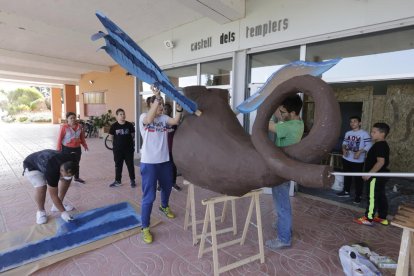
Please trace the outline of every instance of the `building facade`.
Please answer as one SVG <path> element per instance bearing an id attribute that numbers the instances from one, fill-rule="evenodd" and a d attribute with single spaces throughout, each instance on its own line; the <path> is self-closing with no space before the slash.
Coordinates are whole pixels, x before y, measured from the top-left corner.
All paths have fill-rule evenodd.
<path id="1" fill-rule="evenodd" d="M 321 77 L 331 84 L 340 103 L 343 120 L 342 132 L 347 129 L 349 115 L 361 115 L 364 129 L 369 130 L 373 123 L 383 121 L 391 126 L 389 141 L 391 148 L 391 170 L 413 172 L 414 164 L 410 161 L 414 151 L 414 139 L 411 133 L 414 126 L 414 39 L 414 1 L 402 0 L 391 1 L 381 0 L 339 0 L 329 1 L 247 0 L 245 18 L 222 25 L 207 18 L 201 19 L 157 35 L 143 41 L 135 38 L 143 49 L 163 68 L 174 84 L 181 88 L 190 85 L 202 85 L 229 89 L 231 96 L 231 105 L 233 109 L 257 90 L 271 74 L 284 65 L 296 60 L 319 61 L 340 57 L 341 62 Z M 132 79 L 116 66 L 110 73 L 92 73 L 82 76 L 80 91 L 81 114 L 85 114 L 84 93 L 103 92 L 103 103 L 114 109 L 118 105 L 127 110 L 128 117 L 137 116 L 144 110 L 143 99 L 150 94 L 148 85 Z M 313 101 L 306 96 L 303 115 L 307 128 L 312 127 Z M 237 115 L 241 123 L 249 132 L 255 117 L 253 113 L 248 115 Z M 116 84 L 102 84 L 100 79 L 116 78 Z M 95 79 L 93 88 L 87 81 Z"/>

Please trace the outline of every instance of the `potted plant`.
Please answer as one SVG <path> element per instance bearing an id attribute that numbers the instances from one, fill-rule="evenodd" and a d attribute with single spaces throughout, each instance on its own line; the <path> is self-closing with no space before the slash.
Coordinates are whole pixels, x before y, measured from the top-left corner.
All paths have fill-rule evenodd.
<path id="1" fill-rule="evenodd" d="M 93 121 L 94 126 L 99 130 L 99 137 L 103 138 L 103 133 L 108 133 L 111 125 L 116 121 L 116 119 L 112 114 L 111 110 L 108 110 L 108 112 L 94 118 Z"/>

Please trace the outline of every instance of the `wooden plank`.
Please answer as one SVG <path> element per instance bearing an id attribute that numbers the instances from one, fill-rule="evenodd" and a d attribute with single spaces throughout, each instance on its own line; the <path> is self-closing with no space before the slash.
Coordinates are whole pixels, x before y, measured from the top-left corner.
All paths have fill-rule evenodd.
<path id="1" fill-rule="evenodd" d="M 222 224 L 225 220 L 226 216 L 227 205 L 227 201 L 224 201 L 223 203 L 223 207 L 222 211 L 221 220 Z M 220 218 L 219 216 L 218 218 Z"/>
<path id="2" fill-rule="evenodd" d="M 264 263 L 265 259 L 264 258 L 264 241 L 263 237 L 261 213 L 260 202 L 259 194 L 255 194 L 256 212 L 256 218 L 258 233 L 259 252 L 260 258 L 260 262 L 263 263 Z"/>
<path id="3" fill-rule="evenodd" d="M 396 276 L 405 276 L 409 275 L 410 255 L 410 249 L 412 241 L 413 232 L 410 231 L 406 229 L 403 230 L 403 231 L 400 249 L 399 253 L 398 264 L 396 272 Z"/>
<path id="4" fill-rule="evenodd" d="M 194 185 L 190 183 L 188 191 L 190 195 L 191 214 L 192 224 L 192 229 L 193 245 L 197 244 L 198 241 L 196 237 L 197 235 L 196 231 L 197 219 L 196 221 L 195 198 Z"/>
<path id="5" fill-rule="evenodd" d="M 402 221 L 398 219 L 394 219 L 391 223 L 391 225 L 392 225 L 402 228 L 407 228 L 409 230 L 414 231 L 414 223 L 407 223 L 406 221 Z"/>
<path id="6" fill-rule="evenodd" d="M 237 233 L 237 217 L 236 213 L 235 200 L 231 200 L 232 215 L 233 225 L 233 235 L 236 235 Z"/>
<path id="7" fill-rule="evenodd" d="M 246 218 L 244 227 L 241 241 L 240 245 L 244 245 L 244 244 L 246 237 L 248 229 L 248 227 L 250 223 L 253 209 L 254 205 L 254 196 L 252 196 L 251 199 L 248 211 Z"/>
<path id="8" fill-rule="evenodd" d="M 247 197 L 249 197 L 256 193 L 260 193 L 259 194 L 263 193 L 263 190 L 261 189 L 257 189 L 259 190 L 254 190 L 240 197 L 234 196 L 223 196 L 215 197 L 208 199 L 206 199 L 202 200 L 202 204 L 205 205 L 206 205 L 211 202 L 217 203 L 229 200 L 237 199 Z"/>
<path id="9" fill-rule="evenodd" d="M 184 230 L 188 230 L 188 228 L 190 224 L 189 222 L 191 209 L 190 209 L 191 207 L 190 202 L 191 204 L 190 197 L 190 193 L 191 192 L 187 191 L 187 195 L 185 211 L 184 226 Z M 193 219 L 195 219 L 194 217 Z"/>
<path id="10" fill-rule="evenodd" d="M 404 220 L 410 221 L 414 221 L 414 212 L 406 210 L 407 209 L 403 209 L 399 210 L 397 214 L 394 216 L 397 218 L 406 219 Z"/>
<path id="11" fill-rule="evenodd" d="M 213 272 L 215 276 L 222 272 L 230 270 L 254 261 L 258 260 L 262 263 L 264 263 L 264 255 L 263 238 L 259 196 L 264 191 L 260 190 L 255 190 L 241 197 L 225 196 L 202 200 L 202 204 L 207 206 L 203 223 L 203 227 L 201 235 L 196 235 L 196 239 L 200 238 L 200 245 L 198 254 L 198 258 L 200 258 L 206 253 L 212 251 L 213 255 Z M 259 254 L 252 256 L 220 268 L 218 254 L 218 249 L 224 248 L 239 243 L 243 245 L 246 238 L 248 227 L 251 223 L 251 219 L 254 207 L 256 207 L 257 226 L 256 227 L 258 232 L 259 246 Z M 237 233 L 235 199 L 242 198 L 244 197 L 251 197 L 251 200 L 244 227 L 242 237 L 237 239 L 218 244 L 217 235 L 220 234 L 232 231 L 235 236 Z M 233 222 L 233 226 L 225 229 L 217 230 L 216 225 L 216 220 L 220 219 L 215 216 L 215 204 L 222 202 L 224 203 L 223 210 L 221 217 L 225 216 L 226 202 L 231 199 L 231 203 Z M 210 247 L 205 248 L 205 244 L 206 240 L 211 243 Z M 211 236 L 211 242 L 206 237 Z M 209 226 L 210 224 L 210 232 L 207 231 Z"/>
<path id="12" fill-rule="evenodd" d="M 412 232 L 411 234 L 411 238 L 410 255 L 410 266 L 409 271 L 410 275 L 414 275 L 414 235 Z"/>
<path id="13" fill-rule="evenodd" d="M 201 236 L 201 234 L 197 234 L 197 230 L 196 225 L 204 223 L 204 219 L 202 220 L 196 220 L 195 203 L 195 198 L 194 185 L 191 183 L 185 180 L 185 184 L 189 186 L 188 188 L 186 205 L 186 209 L 184 223 L 184 230 L 187 230 L 190 225 L 192 226 L 192 231 L 193 245 L 196 245 L 198 242 L 198 240 Z M 225 201 L 223 207 L 222 215 L 220 217 L 216 217 L 216 220 L 221 220 L 221 222 L 225 222 L 225 218 L 227 201 Z M 234 232 L 234 236 L 237 232 L 237 225 L 235 220 L 233 222 L 233 228 L 230 230 Z M 233 200 L 232 209 L 233 213 L 235 209 Z M 235 219 L 234 213 L 233 214 L 233 219 Z"/>
<path id="14" fill-rule="evenodd" d="M 207 205 L 207 207 L 205 213 L 205 217 L 203 227 L 201 236 L 200 240 L 200 244 L 198 256 L 199 259 L 203 256 L 204 252 L 205 241 L 207 232 L 208 224 L 210 216 L 209 213 L 210 210 Z"/>
<path id="15" fill-rule="evenodd" d="M 233 227 L 230 227 L 216 231 L 217 234 L 222 234 L 230 232 L 233 232 Z M 207 237 L 211 236 L 211 232 L 208 232 L 205 234 L 206 236 Z M 198 235 L 197 234 L 197 238 L 201 238 L 202 234 Z"/>
<path id="16" fill-rule="evenodd" d="M 215 204 L 211 203 L 206 207 L 209 207 L 210 219 L 210 227 L 212 235 L 211 236 L 212 241 L 213 265 L 214 276 L 218 276 L 219 274 L 219 264 L 217 243 L 216 227 L 215 212 L 214 205 Z"/>
<path id="17" fill-rule="evenodd" d="M 256 254 L 258 255 L 251 256 L 244 259 L 228 265 L 221 268 L 220 268 L 219 272 L 221 273 L 232 269 L 236 268 L 254 261 L 260 259 L 260 254 Z"/>
<path id="18" fill-rule="evenodd" d="M 408 203 L 403 203 L 405 204 L 401 204 L 399 207 L 399 209 L 405 208 L 408 209 L 412 209 L 410 210 L 414 211 L 414 204 Z"/>
<path id="19" fill-rule="evenodd" d="M 225 247 L 240 243 L 241 239 L 242 238 L 240 238 L 233 240 L 229 241 L 219 244 L 217 244 L 217 249 L 225 248 Z M 211 247 L 204 249 L 204 250 L 203 254 L 212 251 L 212 247 Z"/>

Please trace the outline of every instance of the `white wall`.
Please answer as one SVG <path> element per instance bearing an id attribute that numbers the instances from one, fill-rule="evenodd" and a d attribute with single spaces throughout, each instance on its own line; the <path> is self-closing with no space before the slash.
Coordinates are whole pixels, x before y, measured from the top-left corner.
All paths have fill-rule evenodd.
<path id="1" fill-rule="evenodd" d="M 182 26 L 138 43 L 160 66 L 167 67 L 179 64 L 193 63 L 197 60 L 240 50 L 269 46 L 275 48 L 279 48 L 363 33 L 400 27 L 406 25 L 414 25 L 414 0 L 332 0 L 328 1 L 320 0 L 247 0 L 246 7 L 246 17 L 241 20 L 221 25 L 207 18 L 202 19 Z M 252 28 L 259 26 L 264 29 L 263 25 L 272 26 L 273 22 L 288 19 L 287 29 L 251 37 L 247 31 L 247 27 Z M 191 51 L 191 44 L 211 36 L 211 47 Z M 220 44 L 220 36 L 234 31 L 236 41 Z M 166 49 L 163 43 L 166 39 L 175 42 L 174 49 Z"/>

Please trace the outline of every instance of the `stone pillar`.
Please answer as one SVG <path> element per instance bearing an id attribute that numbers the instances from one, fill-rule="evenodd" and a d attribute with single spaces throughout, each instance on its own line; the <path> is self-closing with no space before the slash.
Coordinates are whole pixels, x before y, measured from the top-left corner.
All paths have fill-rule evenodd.
<path id="1" fill-rule="evenodd" d="M 52 121 L 53 124 L 59 124 L 61 120 L 62 109 L 61 92 L 61 88 L 56 88 L 52 87 L 51 100 Z"/>
<path id="2" fill-rule="evenodd" d="M 246 98 L 250 96 L 247 89 L 247 73 L 246 75 L 247 69 L 246 65 L 247 57 L 247 50 L 237 51 L 233 53 L 232 76 L 232 82 L 231 86 L 232 90 L 232 109 L 235 110 L 237 106 L 243 102 Z M 246 116 L 250 116 L 248 115 L 238 114 L 237 117 L 241 124 L 246 128 Z"/>
<path id="3" fill-rule="evenodd" d="M 65 112 L 72 112 L 76 113 L 76 86 L 74 85 L 69 85 L 65 84 L 64 91 L 64 104 Z"/>

